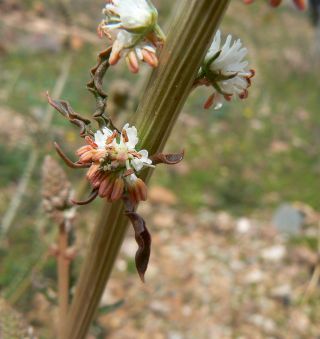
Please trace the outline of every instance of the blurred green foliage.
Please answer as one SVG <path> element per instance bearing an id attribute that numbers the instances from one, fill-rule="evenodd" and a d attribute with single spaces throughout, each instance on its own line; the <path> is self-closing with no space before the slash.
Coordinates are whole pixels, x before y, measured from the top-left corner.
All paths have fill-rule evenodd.
<path id="1" fill-rule="evenodd" d="M 0 178 L 0 186 L 5 187 L 4 186 L 8 185 L 8 182 L 15 182 L 19 176 L 23 173 L 24 164 L 28 155 L 24 150 L 18 149 L 14 151 L 10 150 L 4 145 L 0 145 L 0 155 L 1 153 L 0 162 L 1 173 Z"/>

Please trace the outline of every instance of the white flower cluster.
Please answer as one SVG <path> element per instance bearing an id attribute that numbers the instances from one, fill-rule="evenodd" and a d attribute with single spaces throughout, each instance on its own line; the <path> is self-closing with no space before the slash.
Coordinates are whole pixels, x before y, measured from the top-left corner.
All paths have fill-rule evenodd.
<path id="1" fill-rule="evenodd" d="M 148 151 L 144 150 L 136 151 L 136 146 L 139 140 L 137 134 L 137 130 L 135 126 L 129 127 L 128 122 L 123 128 L 120 138 L 114 137 L 114 132 L 106 127 L 101 130 L 97 131 L 94 136 L 94 141 L 97 146 L 97 150 L 107 150 L 107 153 L 110 164 L 107 165 L 106 169 L 110 168 L 115 169 L 125 165 L 126 170 L 134 169 L 137 173 L 145 166 L 149 166 L 153 163 L 148 157 Z"/>
<path id="2" fill-rule="evenodd" d="M 248 62 L 244 59 L 247 54 L 247 49 L 243 47 L 240 39 L 235 41 L 232 44 L 232 37 L 230 34 L 223 45 L 221 43 L 221 33 L 219 30 L 215 36 L 213 41 L 207 53 L 199 73 L 198 84 L 202 84 L 213 87 L 214 91 L 205 104 L 205 108 L 210 108 L 213 104 L 216 110 L 222 107 L 223 101 L 229 101 L 235 96 L 244 99 L 248 97 L 248 89 L 251 84 L 251 79 L 254 75 L 254 71 L 249 69 L 248 68 Z"/>
<path id="3" fill-rule="evenodd" d="M 127 193 L 132 202 L 136 203 L 142 200 L 146 200 L 147 194 L 147 190 L 146 186 L 142 180 L 138 178 L 137 173 L 145 167 L 154 167 L 148 156 L 148 151 L 144 150 L 137 151 L 136 148 L 139 140 L 137 134 L 137 130 L 134 126 L 130 127 L 127 123 L 123 128 L 120 134 L 117 130 L 113 131 L 105 127 L 94 134 L 94 139 L 86 137 L 87 145 L 81 147 L 77 152 L 80 164 L 88 164 L 90 168 L 87 173 L 87 177 L 93 187 L 98 193 L 100 197 L 105 198 L 109 201 L 114 201 L 120 199 L 124 193 Z"/>
<path id="4" fill-rule="evenodd" d="M 111 55 L 109 61 L 111 65 L 115 64 L 124 56 L 131 72 L 136 73 L 139 71 L 139 61 L 145 62 L 154 67 L 158 67 L 158 59 L 156 54 L 158 45 L 163 44 L 164 36 L 160 28 L 157 23 L 158 18 L 158 14 L 156 9 L 149 0 L 109 0 L 103 11 L 105 18 L 99 26 L 99 30 L 101 34 L 105 34 L 113 43 Z"/>

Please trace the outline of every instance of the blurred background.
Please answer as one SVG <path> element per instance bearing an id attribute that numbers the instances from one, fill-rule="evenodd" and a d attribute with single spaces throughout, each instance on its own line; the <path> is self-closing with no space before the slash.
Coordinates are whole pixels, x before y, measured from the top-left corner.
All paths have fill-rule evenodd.
<path id="1" fill-rule="evenodd" d="M 133 234 L 129 231 L 90 334 L 91 338 L 225 338 L 320 338 L 320 255 L 320 116 L 319 112 L 320 30 L 317 13 L 309 8 L 306 12 L 298 12 L 289 1 L 273 10 L 263 0 L 246 7 L 240 0 L 233 0 L 221 28 L 224 34 L 231 33 L 248 47 L 250 63 L 256 72 L 248 100 L 229 103 L 218 111 L 205 111 L 202 106 L 209 93 L 207 88 L 198 89 L 191 94 L 167 145 L 167 151 L 187 150 L 185 160 L 175 167 L 158 167 L 150 185 L 148 201 L 139 207 L 153 236 L 153 248 L 145 285 L 141 284 L 136 272 L 134 261 L 136 246 Z M 67 169 L 56 156 L 52 144 L 53 140 L 59 141 L 71 158 L 75 159 L 74 152 L 82 143 L 75 128 L 48 107 L 45 95 L 47 89 L 53 97 L 68 100 L 76 111 L 90 118 L 95 108 L 95 103 L 85 86 L 89 78 L 89 69 L 95 65 L 97 53 L 107 46 L 107 41 L 97 38 L 96 28 L 102 17 L 103 1 L 67 0 L 0 0 L 0 278 L 0 328 L 32 325 L 40 338 L 55 338 L 53 329 L 57 324 L 55 259 L 47 253 L 57 234 L 57 228 L 44 212 L 42 205 L 42 166 L 44 157 L 49 154 L 61 164 L 76 194 L 83 197 L 88 190 L 82 172 Z M 110 97 L 109 112 L 118 126 L 133 116 L 149 72 L 145 65 L 140 75 L 131 75 L 122 63 L 110 71 L 105 82 Z M 77 277 L 90 235 L 101 210 L 102 201 L 97 201 L 92 205 L 78 209 L 73 232 L 78 253 L 72 268 L 73 284 Z M 173 2 L 168 0 L 153 0 L 159 11 L 160 21 L 166 32 L 173 17 Z"/>

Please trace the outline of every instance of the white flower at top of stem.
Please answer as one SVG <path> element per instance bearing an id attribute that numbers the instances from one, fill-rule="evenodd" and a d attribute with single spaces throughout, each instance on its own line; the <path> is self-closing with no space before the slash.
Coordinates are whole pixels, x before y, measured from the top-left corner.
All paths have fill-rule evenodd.
<path id="1" fill-rule="evenodd" d="M 158 17 L 158 13 L 156 9 L 149 0 L 109 0 L 103 11 L 105 18 L 99 26 L 99 31 L 101 35 L 105 34 L 113 43 L 112 50 L 109 61 L 111 65 L 115 65 L 123 56 L 126 60 L 129 68 L 131 72 L 136 73 L 139 71 L 139 61 L 147 62 L 152 67 L 158 67 L 157 47 L 161 47 L 165 39 L 165 36 L 157 23 Z"/>
<path id="2" fill-rule="evenodd" d="M 205 105 L 205 109 L 214 105 L 215 109 L 219 109 L 222 105 L 224 101 L 230 101 L 234 96 L 244 99 L 248 97 L 248 89 L 251 84 L 251 79 L 254 75 L 254 71 L 248 68 L 248 63 L 245 59 L 248 51 L 245 47 L 243 47 L 240 39 L 236 40 L 232 42 L 232 36 L 229 34 L 224 44 L 222 44 L 220 31 L 218 31 L 215 36 L 202 64 L 196 84 L 199 85 L 203 85 L 212 86 L 214 90 L 212 95 L 210 96 Z"/>
<path id="3" fill-rule="evenodd" d="M 158 14 L 156 9 L 149 1 L 145 0 L 112 0 L 107 3 L 103 12 L 106 16 L 106 20 L 105 25 L 109 30 L 116 29 L 124 29 L 132 33 L 140 34 L 153 29 L 157 22 Z"/>

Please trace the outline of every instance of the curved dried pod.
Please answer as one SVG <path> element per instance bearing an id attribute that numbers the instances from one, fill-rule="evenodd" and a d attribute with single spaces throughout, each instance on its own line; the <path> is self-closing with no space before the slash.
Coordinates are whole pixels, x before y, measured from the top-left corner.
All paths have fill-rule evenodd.
<path id="1" fill-rule="evenodd" d="M 183 160 L 185 153 L 185 151 L 183 150 L 179 153 L 167 153 L 169 154 L 163 153 L 158 153 L 150 157 L 151 161 L 152 159 L 152 164 L 155 165 L 161 164 L 174 165 L 179 163 Z"/>

